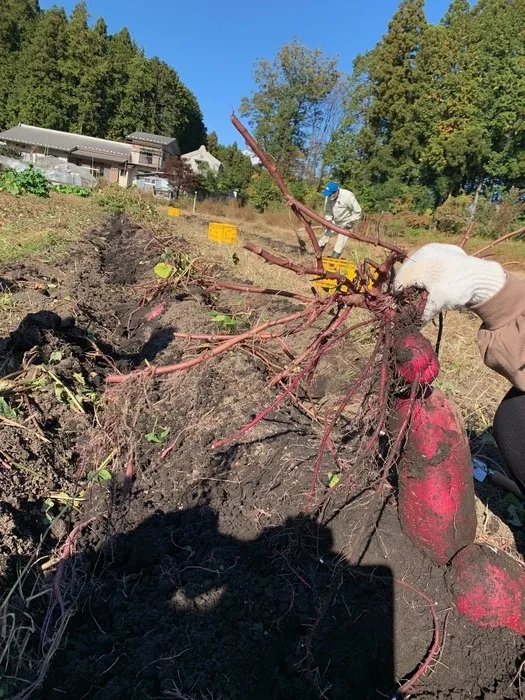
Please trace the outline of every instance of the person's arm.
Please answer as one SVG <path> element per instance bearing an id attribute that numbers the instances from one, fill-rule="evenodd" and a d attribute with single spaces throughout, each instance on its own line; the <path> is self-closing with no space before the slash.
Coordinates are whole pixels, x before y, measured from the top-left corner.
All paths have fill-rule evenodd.
<path id="1" fill-rule="evenodd" d="M 334 219 L 333 214 L 333 203 L 329 197 L 325 197 L 324 212 L 324 216 L 325 220 L 332 222 L 333 222 Z"/>
<path id="2" fill-rule="evenodd" d="M 334 219 L 333 212 L 333 203 L 328 196 L 326 197 L 324 207 L 325 220 L 333 223 Z M 323 245 L 326 245 L 327 241 L 331 234 L 331 229 L 324 228 L 324 231 Z"/>
<path id="3" fill-rule="evenodd" d="M 351 223 L 355 223 L 360 219 L 362 214 L 362 210 L 355 196 L 352 192 L 349 192 L 348 201 L 348 207 L 351 211 L 350 219 Z"/>

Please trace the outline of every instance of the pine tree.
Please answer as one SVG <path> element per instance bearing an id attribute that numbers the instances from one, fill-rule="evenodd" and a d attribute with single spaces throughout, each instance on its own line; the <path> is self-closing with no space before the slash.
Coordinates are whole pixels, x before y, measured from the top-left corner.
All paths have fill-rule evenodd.
<path id="1" fill-rule="evenodd" d="M 432 185 L 438 199 L 443 199 L 450 194 L 457 194 L 469 180 L 479 181 L 487 153 L 487 141 L 481 117 L 476 101 L 480 83 L 472 69 L 475 44 L 472 40 L 473 20 L 471 13 L 465 12 L 461 2 L 454 2 L 449 10 L 442 24 L 431 28 L 427 33 L 418 57 L 417 66 L 418 80 L 427 87 L 421 94 L 417 104 L 419 134 L 424 144 L 421 154 L 422 176 Z"/>
<path id="2" fill-rule="evenodd" d="M 470 11 L 470 4 L 469 0 L 452 0 L 452 1 L 448 9 L 443 18 L 442 23 L 445 27 L 450 27 L 458 19 L 467 15 Z"/>
<path id="3" fill-rule="evenodd" d="M 18 55 L 40 11 L 37 0 L 1 0 L 0 5 L 0 129 L 5 128 L 11 120 L 8 108 L 8 99 L 14 85 L 16 73 L 15 69 Z"/>
<path id="4" fill-rule="evenodd" d="M 490 179 L 523 185 L 525 174 L 525 159 L 524 155 L 525 135 L 524 115 L 525 111 L 525 44 L 523 30 L 525 23 L 525 2 L 521 0 L 479 0 L 473 11 L 474 16 L 472 42 L 474 49 L 472 53 L 471 69 L 478 81 L 479 88 L 476 95 L 477 110 L 483 125 L 489 153 L 483 164 L 485 173 Z"/>
<path id="5" fill-rule="evenodd" d="M 109 38 L 108 53 L 108 78 L 107 109 L 108 117 L 107 136 L 112 139 L 119 139 L 126 135 L 121 127 L 122 115 L 120 111 L 121 105 L 125 95 L 130 73 L 130 67 L 135 57 L 139 55 L 138 49 L 131 37 L 127 28 L 124 28 Z"/>
<path id="6" fill-rule="evenodd" d="M 416 59 L 428 28 L 425 16 L 423 0 L 402 0 L 389 25 L 387 33 L 374 49 L 356 58 L 350 86 L 350 96 L 347 103 L 347 114 L 340 128 L 336 130 L 332 139 L 325 152 L 325 158 L 333 164 L 334 175 L 351 186 L 358 186 L 359 191 L 388 181 L 397 182 L 393 192 L 402 189 L 403 183 L 418 182 L 421 141 L 417 128 L 418 116 L 417 103 L 421 93 L 427 87 L 418 80 Z"/>
<path id="7" fill-rule="evenodd" d="M 107 60 L 107 29 L 103 20 L 99 20 L 93 30 L 89 27 L 89 15 L 85 1 L 83 0 L 73 9 L 67 28 L 67 49 L 62 71 L 66 88 L 65 98 L 70 122 L 70 129 L 75 132 L 99 136 L 104 135 L 106 128 L 105 111 L 108 67 Z"/>
<path id="8" fill-rule="evenodd" d="M 155 122 L 155 99 L 156 93 L 155 76 L 151 64 L 139 51 L 131 60 L 128 66 L 128 79 L 125 85 L 121 101 L 117 106 L 115 115 L 111 121 L 111 133 L 115 139 L 123 139 L 132 132 L 137 130 L 144 131 L 149 131 Z"/>
<path id="9" fill-rule="evenodd" d="M 41 14 L 33 26 L 31 37 L 24 45 L 18 56 L 16 67 L 18 78 L 16 85 L 10 94 L 8 102 L 8 108 L 14 120 L 49 128 L 62 129 L 69 127 L 66 105 L 63 98 L 65 89 L 61 68 L 65 55 L 66 46 L 67 18 L 63 9 L 53 8 Z"/>
<path id="10" fill-rule="evenodd" d="M 218 141 L 218 137 L 217 132 L 213 131 L 207 135 L 206 144 L 207 149 L 212 155 L 216 156 L 217 150 L 219 145 Z"/>
<path id="11" fill-rule="evenodd" d="M 418 155 L 419 146 L 413 123 L 417 118 L 415 105 L 422 87 L 415 74 L 416 59 L 427 25 L 424 10 L 424 0 L 403 0 L 388 26 L 388 32 L 380 43 L 367 57 L 364 68 L 373 87 L 373 99 L 365 114 L 366 120 L 371 132 L 376 137 L 376 147 L 375 160 L 388 164 L 391 170 L 390 175 L 409 182 L 417 177 L 417 168 L 413 167 Z"/>

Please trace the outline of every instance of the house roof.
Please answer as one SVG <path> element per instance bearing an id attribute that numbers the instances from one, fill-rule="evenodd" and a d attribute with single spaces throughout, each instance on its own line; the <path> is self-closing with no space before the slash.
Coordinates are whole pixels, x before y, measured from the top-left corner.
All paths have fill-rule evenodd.
<path id="1" fill-rule="evenodd" d="M 185 159 L 196 160 L 203 160 L 210 163 L 214 163 L 219 166 L 223 163 L 215 157 L 208 151 L 203 144 L 199 149 L 181 155 L 181 158 Z"/>
<path id="2" fill-rule="evenodd" d="M 133 140 L 148 143 L 152 143 L 160 145 L 165 146 L 169 145 L 176 141 L 176 138 L 153 134 L 145 132 L 136 131 L 130 134 L 126 137 L 126 140 L 129 141 Z"/>
<path id="3" fill-rule="evenodd" d="M 130 150 L 129 144 L 77 134 L 23 124 L 19 125 L 0 133 L 0 139 L 5 141 L 42 147 L 57 150 L 65 151 L 69 153 L 76 150 L 96 151 L 102 154 L 110 154 L 128 157 Z"/>
<path id="4" fill-rule="evenodd" d="M 116 154 L 91 150 L 89 149 L 76 148 L 71 153 L 72 156 L 83 158 L 91 158 L 95 160 L 99 160 L 120 163 L 122 164 L 127 162 L 130 156 L 129 152 L 126 154 Z"/>

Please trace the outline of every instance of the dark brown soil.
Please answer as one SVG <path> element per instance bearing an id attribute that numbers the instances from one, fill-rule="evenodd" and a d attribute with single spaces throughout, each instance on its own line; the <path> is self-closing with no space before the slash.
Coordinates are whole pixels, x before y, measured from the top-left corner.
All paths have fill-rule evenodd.
<path id="1" fill-rule="evenodd" d="M 4 672 L 0 679 L 0 698 L 135 700 L 164 697 L 191 700 L 394 698 L 398 682 L 411 676 L 426 656 L 434 635 L 429 605 L 404 582 L 424 593 L 435 603 L 443 644 L 438 657 L 412 691 L 412 697 L 447 700 L 520 698 L 518 673 L 525 648 L 521 638 L 505 629 L 480 629 L 456 614 L 446 582 L 446 567 L 438 567 L 413 547 L 400 530 L 393 490 L 359 568 L 344 563 L 375 496 L 367 487 L 375 476 L 353 467 L 352 430 L 338 446 L 339 457 L 348 470 L 319 513 L 303 513 L 320 437 L 308 418 L 293 407 L 278 409 L 238 443 L 217 452 L 210 445 L 241 427 L 270 399 L 264 368 L 246 352 L 231 353 L 187 373 L 143 380 L 106 390 L 104 378 L 115 370 L 128 371 L 145 363 L 168 364 L 192 355 L 187 341 L 173 337 L 175 332 L 211 333 L 210 304 L 227 309 L 233 295 L 211 299 L 197 286 L 169 290 L 142 306 L 145 282 L 153 282 L 152 268 L 159 258 L 149 234 L 118 216 L 101 232 L 91 232 L 59 262 L 32 261 L 5 269 L 1 284 L 12 293 L 13 309 L 0 317 L 0 376 L 10 375 L 27 365 L 22 376 L 34 381 L 25 393 L 5 397 L 22 429 L 0 422 L 0 574 L 5 592 L 0 619 Z M 315 391 L 329 400 L 343 379 L 329 361 Z M 64 507 L 55 494 L 82 495 L 77 508 L 56 519 L 42 541 L 50 520 Z M 75 526 L 75 551 L 64 566 L 57 561 L 66 535 Z M 326 492 L 333 463 L 327 458 L 322 466 L 315 502 Z M 269 307 L 274 315 L 293 312 L 292 304 L 276 298 Z M 100 482 L 89 475 L 106 460 L 112 479 Z M 150 321 L 146 315 L 160 302 L 167 302 L 164 312 Z M 39 558 L 24 577 L 20 574 L 39 545 Z M 61 385 L 77 396 L 84 410 L 79 412 Z M 54 500 L 46 518 L 41 506 L 48 499 Z"/>

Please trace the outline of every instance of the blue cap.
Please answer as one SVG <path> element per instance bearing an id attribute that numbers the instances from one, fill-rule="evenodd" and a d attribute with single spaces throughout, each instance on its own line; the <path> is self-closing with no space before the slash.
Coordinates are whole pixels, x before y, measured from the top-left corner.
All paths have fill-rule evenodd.
<path id="1" fill-rule="evenodd" d="M 331 181 L 327 183 L 327 184 L 321 193 L 322 196 L 326 197 L 330 196 L 334 194 L 339 190 L 339 185 L 335 182 Z"/>

